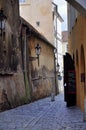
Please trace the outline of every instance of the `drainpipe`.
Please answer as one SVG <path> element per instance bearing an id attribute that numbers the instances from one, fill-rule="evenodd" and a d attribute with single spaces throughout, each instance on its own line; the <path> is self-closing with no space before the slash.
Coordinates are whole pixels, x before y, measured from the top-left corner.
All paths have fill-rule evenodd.
<path id="1" fill-rule="evenodd" d="M 27 103 L 30 99 L 31 101 L 30 96 L 30 90 L 29 86 L 30 88 L 29 83 L 27 73 L 27 48 L 26 50 L 27 46 L 27 36 L 26 31 L 27 27 L 24 27 L 24 33 L 23 31 L 24 38 L 23 36 L 24 40 L 24 51 L 23 55 L 24 59 L 23 57 L 24 61 L 24 77 L 25 85 L 26 97 L 26 101 Z"/>
<path id="2" fill-rule="evenodd" d="M 55 88 L 54 88 L 52 83 L 52 90 L 51 97 L 51 101 L 55 101 L 55 96 L 57 92 L 56 81 L 56 67 L 55 56 L 55 52 L 54 55 L 54 74 L 55 84 Z M 53 78 L 52 81 L 53 83 Z M 55 90 L 54 91 L 54 89 L 55 89 Z"/>
<path id="3" fill-rule="evenodd" d="M 23 33 L 24 37 L 24 71 L 26 74 L 26 27 L 24 27 L 24 35 Z"/>
<path id="4" fill-rule="evenodd" d="M 56 15 L 56 48 L 57 48 L 57 65 L 58 65 L 58 41 L 57 41 L 57 15 Z M 57 70 L 57 73 L 56 73 L 56 87 L 57 87 L 57 93 L 56 94 L 58 94 L 59 93 L 59 85 L 58 85 L 58 70 Z M 55 66 L 55 69 L 56 69 L 56 66 Z M 56 10 L 57 11 L 57 10 Z M 58 66 L 57 66 L 58 67 Z M 58 69 L 58 68 L 57 68 Z"/>
<path id="5" fill-rule="evenodd" d="M 54 68 L 55 80 L 55 95 L 57 95 L 57 85 L 56 82 L 57 84 L 56 79 L 56 63 L 55 52 L 54 55 Z"/>
<path id="6" fill-rule="evenodd" d="M 55 94 L 56 96 L 59 92 L 58 87 L 58 75 L 56 71 L 56 61 L 55 52 L 54 55 L 54 69 L 55 81 Z"/>

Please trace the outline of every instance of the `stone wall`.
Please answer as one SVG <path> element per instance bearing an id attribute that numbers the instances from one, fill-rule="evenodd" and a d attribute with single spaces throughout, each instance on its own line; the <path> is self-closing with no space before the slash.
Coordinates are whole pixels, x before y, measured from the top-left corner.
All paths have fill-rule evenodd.
<path id="1" fill-rule="evenodd" d="M 25 97 L 25 91 L 24 78 L 23 73 L 21 67 L 21 52 L 19 46 L 19 11 L 18 0 L 0 0 L 0 10 L 2 7 L 4 14 L 5 14 L 7 18 L 5 28 L 5 30 L 2 30 L 2 36 L 0 36 L 0 48 L 1 46 L 0 55 L 0 110 L 3 110 L 11 108 L 21 104 L 24 103 Z"/>

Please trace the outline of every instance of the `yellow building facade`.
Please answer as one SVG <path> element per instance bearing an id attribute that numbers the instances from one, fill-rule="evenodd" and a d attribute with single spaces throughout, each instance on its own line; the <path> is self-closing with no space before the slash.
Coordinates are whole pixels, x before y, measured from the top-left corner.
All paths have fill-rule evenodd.
<path id="1" fill-rule="evenodd" d="M 69 7 L 71 8 L 67 8 L 69 9 L 69 14 L 71 15 L 67 15 L 70 17 L 68 17 L 69 23 L 69 52 L 71 55 L 74 61 L 76 74 L 76 102 L 77 106 L 79 106 L 83 112 L 85 109 L 85 105 L 84 101 L 85 103 L 86 93 L 86 84 L 85 86 L 86 82 L 85 78 L 86 72 L 86 50 L 85 52 L 86 46 L 86 28 L 85 30 L 86 26 L 86 17 L 80 14 L 72 7 Z M 71 19 L 70 18 L 72 14 L 72 24 L 70 21 Z"/>

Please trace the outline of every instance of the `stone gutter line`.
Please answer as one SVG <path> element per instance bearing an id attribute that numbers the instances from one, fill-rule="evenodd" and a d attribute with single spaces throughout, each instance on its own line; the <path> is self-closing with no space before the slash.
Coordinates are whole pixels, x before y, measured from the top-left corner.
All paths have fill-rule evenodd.
<path id="1" fill-rule="evenodd" d="M 39 117 L 38 118 L 34 117 L 29 123 L 30 124 L 27 124 L 24 128 L 30 127 L 28 128 L 31 130 L 31 128 L 35 126 L 35 124 L 39 121 L 41 117 L 47 113 L 52 107 L 55 103 L 56 102 L 51 102 L 51 104 L 47 109 L 47 111 L 43 112 L 44 111 L 41 112 Z"/>

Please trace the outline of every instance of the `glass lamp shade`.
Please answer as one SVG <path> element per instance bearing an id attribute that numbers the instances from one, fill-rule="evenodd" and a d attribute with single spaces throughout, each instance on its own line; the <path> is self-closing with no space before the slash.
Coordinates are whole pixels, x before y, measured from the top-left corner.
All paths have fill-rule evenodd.
<path id="1" fill-rule="evenodd" d="M 5 25 L 7 17 L 5 16 L 2 9 L 0 11 L 0 33 L 2 33 L 2 30 L 5 29 Z"/>
<path id="2" fill-rule="evenodd" d="M 5 29 L 5 22 L 7 21 L 3 20 L 1 21 L 0 22 L 0 29 Z"/>
<path id="3" fill-rule="evenodd" d="M 54 54 L 58 53 L 57 52 L 57 49 L 55 47 L 54 49 Z"/>
<path id="4" fill-rule="evenodd" d="M 41 52 L 41 48 L 39 44 L 37 44 L 37 46 L 35 48 L 36 55 L 39 56 Z"/>
<path id="5" fill-rule="evenodd" d="M 57 62 L 57 69 L 59 72 L 60 66 Z"/>

